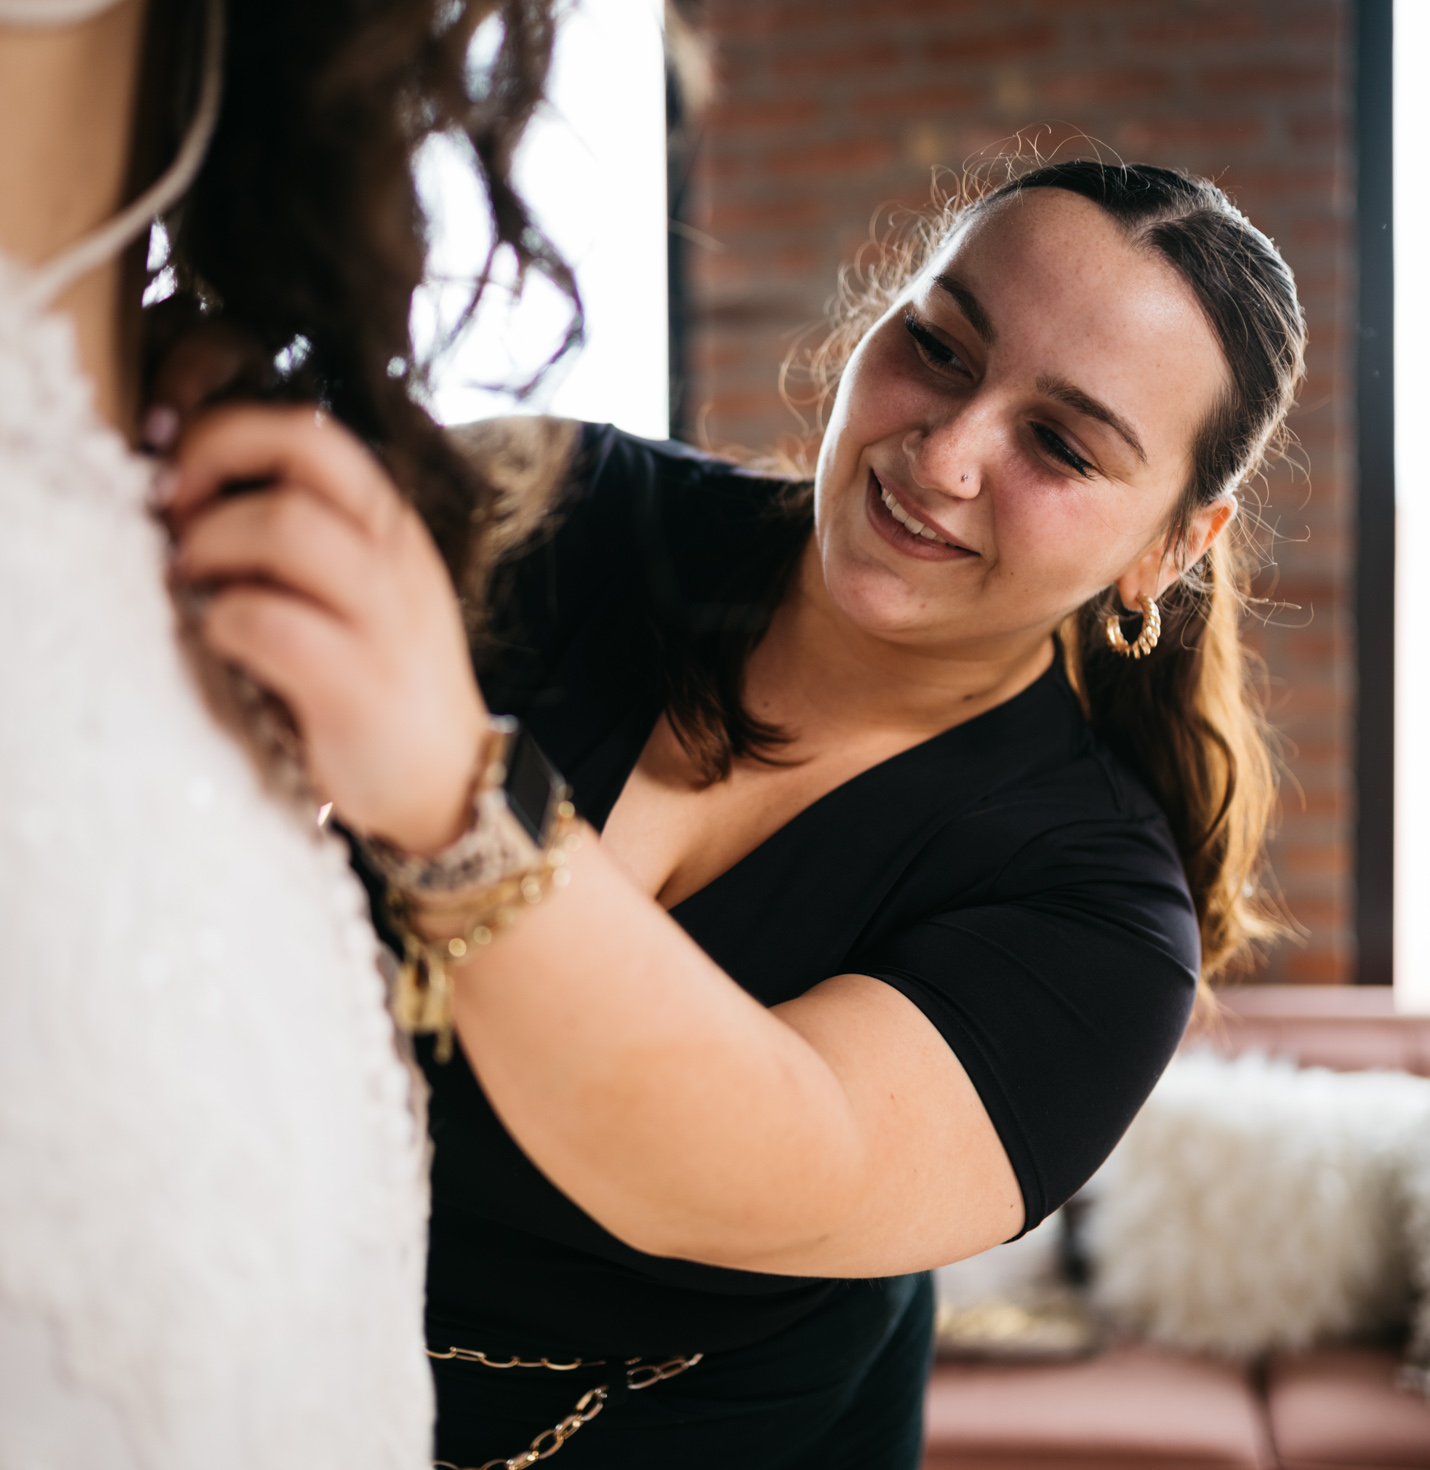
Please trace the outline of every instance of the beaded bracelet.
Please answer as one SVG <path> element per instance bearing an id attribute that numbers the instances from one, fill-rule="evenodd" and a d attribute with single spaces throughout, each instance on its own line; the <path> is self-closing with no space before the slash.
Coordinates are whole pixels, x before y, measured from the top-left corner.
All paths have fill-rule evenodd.
<path id="1" fill-rule="evenodd" d="M 476 889 L 435 898 L 430 893 L 414 894 L 392 885 L 388 894 L 388 912 L 403 939 L 405 953 L 396 978 L 392 1006 L 395 1023 L 407 1035 L 435 1034 L 437 1062 L 446 1063 L 452 1055 L 453 987 L 449 966 L 463 962 L 476 950 L 490 944 L 496 933 L 512 925 L 527 908 L 537 905 L 551 888 L 563 888 L 570 882 L 569 856 L 580 845 L 581 835 L 570 802 L 562 803 L 553 837 L 533 867 Z M 445 940 L 429 940 L 417 928 L 418 917 L 460 917 L 461 932 Z"/>

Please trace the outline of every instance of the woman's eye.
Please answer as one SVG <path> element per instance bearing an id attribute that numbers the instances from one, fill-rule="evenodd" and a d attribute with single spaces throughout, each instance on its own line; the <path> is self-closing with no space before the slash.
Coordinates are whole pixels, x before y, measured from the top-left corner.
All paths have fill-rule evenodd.
<path id="1" fill-rule="evenodd" d="M 912 311 L 906 311 L 903 319 L 905 328 L 914 341 L 921 358 L 940 371 L 947 372 L 951 371 L 961 376 L 970 376 L 969 369 L 957 352 L 942 342 L 922 324 Z"/>
<path id="2" fill-rule="evenodd" d="M 1032 429 L 1040 444 L 1047 453 L 1083 477 L 1087 478 L 1092 468 L 1091 463 L 1080 456 L 1054 431 L 1046 426 L 1035 424 Z"/>
<path id="3" fill-rule="evenodd" d="M 920 357 L 938 371 L 971 378 L 970 370 L 956 351 L 941 341 L 910 310 L 905 312 L 903 320 L 906 331 L 913 340 Z M 1094 467 L 1067 444 L 1057 432 L 1046 425 L 1033 424 L 1033 432 L 1044 452 L 1083 478 L 1088 478 Z"/>

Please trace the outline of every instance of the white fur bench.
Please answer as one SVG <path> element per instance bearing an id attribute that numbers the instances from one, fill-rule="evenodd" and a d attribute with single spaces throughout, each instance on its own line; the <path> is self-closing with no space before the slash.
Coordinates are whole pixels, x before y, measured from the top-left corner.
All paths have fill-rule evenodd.
<path id="1" fill-rule="evenodd" d="M 1246 1362 L 1190 1354 L 1127 1339 L 1094 1357 L 1066 1364 L 939 1363 L 929 1389 L 927 1470 L 1155 1470 L 1378 1470 L 1382 1467 L 1430 1467 L 1430 1402 L 1397 1386 L 1399 1356 L 1388 1347 L 1344 1345 L 1274 1353 Z M 1257 1051 L 1339 1071 L 1386 1069 L 1430 1076 L 1430 1018 L 1396 1017 L 1388 990 L 1367 987 L 1257 987 L 1229 994 L 1221 1023 L 1192 1041 L 1231 1056 Z"/>

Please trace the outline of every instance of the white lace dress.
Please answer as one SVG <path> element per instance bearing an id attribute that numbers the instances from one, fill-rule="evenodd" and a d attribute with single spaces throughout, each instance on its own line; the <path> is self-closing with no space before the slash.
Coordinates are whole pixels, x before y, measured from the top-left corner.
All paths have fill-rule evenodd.
<path id="1" fill-rule="evenodd" d="M 339 844 L 267 796 L 248 757 L 208 714 L 187 671 L 164 583 L 164 539 L 143 508 L 151 470 L 94 417 L 66 320 L 31 310 L 0 260 L 0 1468 L 14 1470 L 417 1468 L 430 1458 L 432 1399 L 421 1326 L 426 1207 L 424 1141 L 409 1070 L 398 1057 L 363 901 Z"/>

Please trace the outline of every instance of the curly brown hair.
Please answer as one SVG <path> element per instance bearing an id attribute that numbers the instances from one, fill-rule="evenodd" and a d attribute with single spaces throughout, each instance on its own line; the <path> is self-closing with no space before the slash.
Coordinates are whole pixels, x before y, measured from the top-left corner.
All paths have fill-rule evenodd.
<path id="1" fill-rule="evenodd" d="M 530 216 L 510 179 L 514 148 L 543 95 L 555 35 L 554 0 L 247 0 L 228 6 L 222 108 L 215 136 L 193 189 L 167 219 L 176 292 L 152 317 L 147 346 L 150 361 L 197 317 L 221 317 L 260 345 L 272 368 L 259 390 L 276 397 L 317 398 L 375 449 L 426 521 L 456 579 L 493 499 L 479 469 L 460 454 L 422 405 L 428 365 L 416 359 L 409 324 L 413 294 L 423 279 L 428 232 L 414 178 L 415 153 L 434 134 L 465 135 L 486 189 L 492 223 L 491 254 L 473 286 L 462 326 L 476 309 L 499 251 L 511 251 L 521 276 L 534 269 L 550 278 L 573 303 L 566 348 L 580 337 L 580 305 L 573 275 Z M 151 0 L 131 180 L 135 192 L 157 175 L 178 147 L 196 95 L 205 7 L 190 0 Z M 489 65 L 473 66 L 471 41 L 484 21 L 502 29 Z M 144 258 L 136 252 L 130 268 L 145 283 Z"/>

